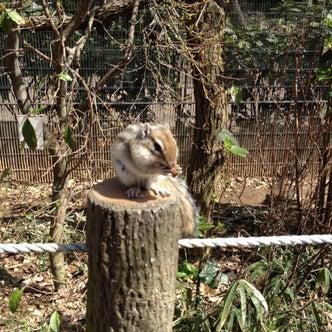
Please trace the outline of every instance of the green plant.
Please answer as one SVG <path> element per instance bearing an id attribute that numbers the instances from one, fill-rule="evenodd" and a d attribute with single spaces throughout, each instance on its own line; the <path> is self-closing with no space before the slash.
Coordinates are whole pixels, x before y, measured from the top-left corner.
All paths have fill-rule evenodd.
<path id="1" fill-rule="evenodd" d="M 190 330 L 195 331 L 246 331 L 248 327 L 256 325 L 259 332 L 258 326 L 268 331 L 265 325 L 264 320 L 268 310 L 268 306 L 264 297 L 254 285 L 243 279 L 235 280 L 230 284 L 228 276 L 220 272 L 218 264 L 209 260 L 202 264 L 201 270 L 185 260 L 179 268 L 178 277 L 182 282 L 179 287 L 182 290 L 177 302 L 177 314 L 179 315 L 174 322 L 174 331 L 186 331 Z M 206 293 L 206 289 L 210 289 L 212 294 L 218 299 L 215 306 L 211 307 Z M 211 290 L 217 290 L 216 293 Z M 204 291 L 202 285 L 204 285 Z"/>
<path id="2" fill-rule="evenodd" d="M 2 183 L 6 182 L 10 180 L 11 170 L 10 168 L 5 168 L 0 174 L 0 183 Z"/>
<path id="3" fill-rule="evenodd" d="M 215 226 L 207 221 L 206 218 L 200 216 L 199 221 L 196 234 L 198 236 L 203 236 L 206 232 L 215 228 Z"/>
<path id="4" fill-rule="evenodd" d="M 332 307 L 330 303 L 332 275 L 331 270 L 331 254 L 327 247 L 316 248 L 303 246 L 284 248 L 280 247 L 270 248 L 260 248 L 255 256 L 256 260 L 250 263 L 241 271 L 241 265 L 238 272 L 239 278 L 231 282 L 221 270 L 222 263 L 204 259 L 198 264 L 192 264 L 186 260 L 179 266 L 178 281 L 178 294 L 177 298 L 174 325 L 174 331 L 213 332 L 231 331 L 235 332 L 239 331 L 267 332 L 312 331 L 321 332 L 329 330 L 329 323 L 332 313 Z"/>
<path id="5" fill-rule="evenodd" d="M 14 23 L 19 24 L 24 24 L 25 20 L 17 11 L 10 8 L 7 8 L 5 3 L 0 3 L 0 26 L 3 30 L 3 31 L 7 32 L 12 28 Z"/>
<path id="6" fill-rule="evenodd" d="M 49 324 L 48 327 L 50 332 L 59 332 L 60 330 L 60 316 L 58 312 L 56 311 L 54 311 L 50 318 Z"/>
<path id="7" fill-rule="evenodd" d="M 226 150 L 227 151 L 235 155 L 242 157 L 246 157 L 249 152 L 244 148 L 240 147 L 239 143 L 232 133 L 227 129 L 226 128 L 222 128 L 222 129 L 217 135 L 217 140 L 222 141 Z"/>
<path id="8" fill-rule="evenodd" d="M 329 296 L 331 279 L 330 266 L 317 268 L 317 263 L 321 260 L 328 263 L 330 254 L 325 248 L 319 249 L 310 248 L 270 248 L 269 250 L 263 249 L 258 256 L 258 260 L 247 267 L 244 273 L 248 281 L 255 283 L 262 293 L 268 305 L 270 312 L 266 319 L 266 326 L 278 331 L 325 331 L 328 325 L 328 321 L 329 317 L 332 313 L 331 306 L 328 300 Z"/>
<path id="9" fill-rule="evenodd" d="M 269 330 L 264 321 L 265 317 L 268 312 L 268 306 L 264 297 L 258 289 L 254 285 L 243 279 L 241 279 L 233 282 L 229 288 L 220 306 L 220 311 L 215 324 L 217 332 L 226 331 L 233 331 L 237 330 L 244 331 L 250 330 L 254 331 L 269 331 Z"/>
<path id="10" fill-rule="evenodd" d="M 20 289 L 15 289 L 11 294 L 9 298 L 9 308 L 11 312 L 11 313 L 15 313 L 18 308 L 19 305 L 21 301 L 22 295 L 24 291 L 25 288 L 24 287 Z"/>
<path id="11" fill-rule="evenodd" d="M 210 305 L 206 299 L 208 296 L 205 291 L 210 289 L 213 294 L 218 288 L 229 284 L 228 276 L 220 272 L 220 268 L 216 262 L 209 260 L 205 261 L 198 267 L 185 260 L 179 267 L 178 274 L 178 289 L 179 293 L 177 298 L 175 319 L 173 323 L 174 331 L 188 331 L 188 330 L 209 332 L 213 331 L 213 318 L 211 321 Z"/>

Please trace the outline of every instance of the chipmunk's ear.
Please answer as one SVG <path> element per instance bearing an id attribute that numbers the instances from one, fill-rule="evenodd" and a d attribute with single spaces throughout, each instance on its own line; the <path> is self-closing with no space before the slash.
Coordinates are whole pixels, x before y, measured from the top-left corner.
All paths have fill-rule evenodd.
<path id="1" fill-rule="evenodd" d="M 141 129 L 139 135 L 140 138 L 143 139 L 147 138 L 150 134 L 150 127 L 149 123 L 142 123 L 141 125 Z"/>

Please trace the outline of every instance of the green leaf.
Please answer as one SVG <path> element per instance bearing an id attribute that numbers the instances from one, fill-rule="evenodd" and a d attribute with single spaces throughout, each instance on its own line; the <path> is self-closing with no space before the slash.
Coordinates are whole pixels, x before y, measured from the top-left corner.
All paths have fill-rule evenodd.
<path id="1" fill-rule="evenodd" d="M 9 18 L 8 16 L 3 13 L 3 15 L 1 15 L 1 25 L 0 25 L 2 30 L 6 33 L 9 33 L 12 27 L 12 22 Z"/>
<path id="2" fill-rule="evenodd" d="M 323 324 L 322 320 L 321 319 L 317 303 L 314 301 L 312 304 L 312 309 L 313 315 L 315 318 L 317 326 L 322 326 Z"/>
<path id="3" fill-rule="evenodd" d="M 224 285 L 228 285 L 230 284 L 230 280 L 227 274 L 221 273 L 218 275 L 218 279 L 219 283 Z"/>
<path id="4" fill-rule="evenodd" d="M 196 267 L 187 261 L 184 261 L 183 265 L 184 269 L 188 274 L 192 274 L 196 275 L 198 271 Z"/>
<path id="5" fill-rule="evenodd" d="M 238 86 L 232 85 L 230 89 L 231 98 L 233 102 L 236 106 L 239 106 L 241 104 L 242 100 L 242 92 L 240 88 Z"/>
<path id="6" fill-rule="evenodd" d="M 198 273 L 198 271 L 196 267 L 187 261 L 184 261 L 180 267 L 179 266 L 179 270 L 177 274 L 177 277 L 184 278 L 190 278 L 197 275 Z"/>
<path id="7" fill-rule="evenodd" d="M 67 73 L 60 73 L 59 75 L 58 73 L 58 78 L 61 80 L 66 81 L 64 82 L 72 81 L 72 77 Z"/>
<path id="8" fill-rule="evenodd" d="M 229 317 L 228 316 L 227 324 L 226 328 L 222 331 L 232 331 L 236 330 L 236 326 L 235 328 L 237 318 L 240 316 L 238 308 L 237 308 L 234 306 L 232 306 Z"/>
<path id="9" fill-rule="evenodd" d="M 201 232 L 203 232 L 214 228 L 215 226 L 212 224 L 208 222 L 207 222 L 205 218 L 200 218 L 200 220 L 198 226 L 198 230 Z"/>
<path id="10" fill-rule="evenodd" d="M 224 299 L 224 304 L 222 312 L 219 319 L 218 320 L 218 324 L 216 330 L 217 332 L 221 332 L 224 325 L 227 319 L 231 312 L 233 302 L 236 300 L 235 294 L 239 284 L 238 281 L 234 281 L 227 292 Z"/>
<path id="11" fill-rule="evenodd" d="M 245 149 L 236 145 L 234 145 L 230 148 L 230 152 L 231 152 L 235 155 L 245 158 L 249 152 Z"/>
<path id="12" fill-rule="evenodd" d="M 209 287 L 213 288 L 217 288 L 218 285 L 216 277 L 218 276 L 219 272 L 219 268 L 215 262 L 207 261 L 204 265 L 202 270 L 199 275 L 199 276 L 203 283 L 204 281 Z"/>
<path id="13" fill-rule="evenodd" d="M 220 132 L 217 133 L 216 139 L 222 142 L 223 142 L 225 149 L 235 155 L 242 157 L 246 157 L 249 152 L 245 149 L 239 146 L 239 143 L 232 133 L 227 129 L 226 128 L 222 128 Z"/>
<path id="14" fill-rule="evenodd" d="M 23 24 L 25 23 L 25 19 L 17 12 L 14 10 L 10 9 L 6 9 L 5 11 L 11 20 L 15 22 L 15 23 L 19 25 L 19 24 Z"/>
<path id="15" fill-rule="evenodd" d="M 244 330 L 247 317 L 247 301 L 244 287 L 239 287 L 240 298 L 241 308 L 241 314 L 239 318 L 238 317 L 239 324 L 242 330 Z"/>
<path id="16" fill-rule="evenodd" d="M 24 288 L 14 290 L 11 294 L 9 298 L 9 307 L 11 312 L 14 313 L 15 313 L 20 303 L 22 295 L 24 291 L 25 287 L 22 287 Z"/>
<path id="17" fill-rule="evenodd" d="M 0 14 L 0 26 L 1 26 L 6 16 L 5 12 L 2 11 Z"/>
<path id="18" fill-rule="evenodd" d="M 233 145 L 234 145 L 231 139 L 227 137 L 224 139 L 224 145 L 226 149 L 226 150 L 230 151 Z"/>
<path id="19" fill-rule="evenodd" d="M 250 283 L 243 279 L 239 282 L 241 282 L 241 286 L 245 287 L 246 290 L 256 308 L 257 313 L 261 316 L 263 315 L 263 311 L 268 312 L 268 305 L 264 297 L 261 292 Z"/>
<path id="20" fill-rule="evenodd" d="M 60 316 L 58 312 L 56 311 L 54 311 L 50 318 L 50 322 L 49 325 L 50 331 L 55 332 L 59 332 L 60 330 Z"/>
<path id="21" fill-rule="evenodd" d="M 71 149 L 75 149 L 76 147 L 76 142 L 73 138 L 73 132 L 70 126 L 68 124 L 65 129 L 63 137 L 65 141 Z"/>
<path id="22" fill-rule="evenodd" d="M 22 134 L 25 142 L 28 146 L 30 149 L 35 150 L 37 147 L 37 139 L 35 131 L 29 119 L 27 118 L 24 123 L 22 127 Z"/>
<path id="23" fill-rule="evenodd" d="M 46 110 L 48 107 L 48 105 L 44 105 L 40 107 L 33 110 L 32 110 L 31 114 L 36 115 L 37 115 L 42 112 Z"/>
<path id="24" fill-rule="evenodd" d="M 178 271 L 177 274 L 177 278 L 184 278 L 188 277 L 187 273 Z"/>
<path id="25" fill-rule="evenodd" d="M 227 144 L 231 143 L 233 145 L 239 145 L 238 141 L 237 140 L 234 136 L 228 129 L 224 128 L 223 127 L 219 133 L 218 133 L 216 137 L 217 139 L 218 140 Z"/>
<path id="26" fill-rule="evenodd" d="M 329 269 L 325 268 L 323 268 L 319 270 L 318 275 L 317 286 L 321 288 L 322 291 L 324 295 L 328 294 L 330 288 L 330 284 L 332 279 L 332 275 Z"/>

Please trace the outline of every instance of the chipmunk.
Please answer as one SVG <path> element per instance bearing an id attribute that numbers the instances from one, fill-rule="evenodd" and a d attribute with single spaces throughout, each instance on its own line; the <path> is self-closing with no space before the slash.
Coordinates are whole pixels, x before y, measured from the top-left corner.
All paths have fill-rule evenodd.
<path id="1" fill-rule="evenodd" d="M 177 157 L 178 151 L 176 142 L 170 130 L 164 126 L 158 124 L 142 123 L 136 123 L 129 126 L 116 137 L 111 149 L 111 157 L 115 173 L 121 183 L 128 187 L 125 195 L 129 198 L 136 198 L 145 190 L 151 189 L 156 195 L 165 196 L 169 196 L 172 191 L 176 191 L 179 197 L 181 206 L 182 228 L 182 233 L 188 235 L 193 234 L 198 218 L 198 213 L 194 201 L 189 192 L 185 181 L 177 177 L 181 173 L 181 169 L 177 164 Z M 167 187 L 157 184 L 162 180 L 167 183 Z"/>

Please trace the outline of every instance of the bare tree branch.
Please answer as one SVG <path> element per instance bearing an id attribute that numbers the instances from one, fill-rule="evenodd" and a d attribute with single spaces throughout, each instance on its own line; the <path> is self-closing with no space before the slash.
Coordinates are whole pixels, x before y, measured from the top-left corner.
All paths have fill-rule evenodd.
<path id="1" fill-rule="evenodd" d="M 135 30 L 135 26 L 137 22 L 137 17 L 139 9 L 140 0 L 134 0 L 133 7 L 132 5 L 132 10 L 130 22 L 131 24 L 129 28 L 127 44 L 125 48 L 125 53 L 123 59 L 115 66 L 104 75 L 100 80 L 94 90 L 97 95 L 103 88 L 108 81 L 124 68 L 127 66 L 131 59 L 132 55 L 132 49 L 134 44 Z M 88 98 L 82 102 L 80 106 L 78 107 L 80 111 L 84 111 L 88 105 Z"/>
<path id="2" fill-rule="evenodd" d="M 81 5 L 69 22 L 67 26 L 65 28 L 63 32 L 63 40 L 64 42 L 69 39 L 70 39 L 73 34 L 80 26 L 82 21 L 84 21 L 88 14 L 89 10 L 91 7 L 93 1 L 91 0 L 81 1 Z M 87 23 L 88 26 L 90 20 L 88 18 Z"/>
<path id="3" fill-rule="evenodd" d="M 45 0 L 42 0 L 41 2 L 43 9 L 44 12 L 47 20 L 48 20 L 50 26 L 54 33 L 58 36 L 60 35 L 60 33 L 56 25 L 50 12 L 47 4 Z"/>
<path id="4" fill-rule="evenodd" d="M 88 23 L 89 19 L 89 14 L 88 10 L 85 16 L 83 14 L 87 7 L 81 7 L 82 13 L 81 11 L 80 15 L 76 14 L 75 15 L 85 19 L 78 21 L 73 22 L 73 16 L 63 14 L 62 21 L 60 21 L 59 17 L 54 17 L 49 12 L 49 15 L 31 16 L 26 23 L 19 26 L 19 30 L 44 30 L 53 29 L 60 24 L 65 27 L 65 38 L 69 38 L 71 33 L 72 33 L 78 29 L 84 29 Z M 109 26 L 109 24 L 120 16 L 130 14 L 137 0 L 113 0 L 113 1 L 98 8 L 95 14 L 95 19 L 94 24 L 100 32 Z M 139 3 L 138 10 L 146 7 L 150 4 L 150 0 L 140 0 Z"/>

